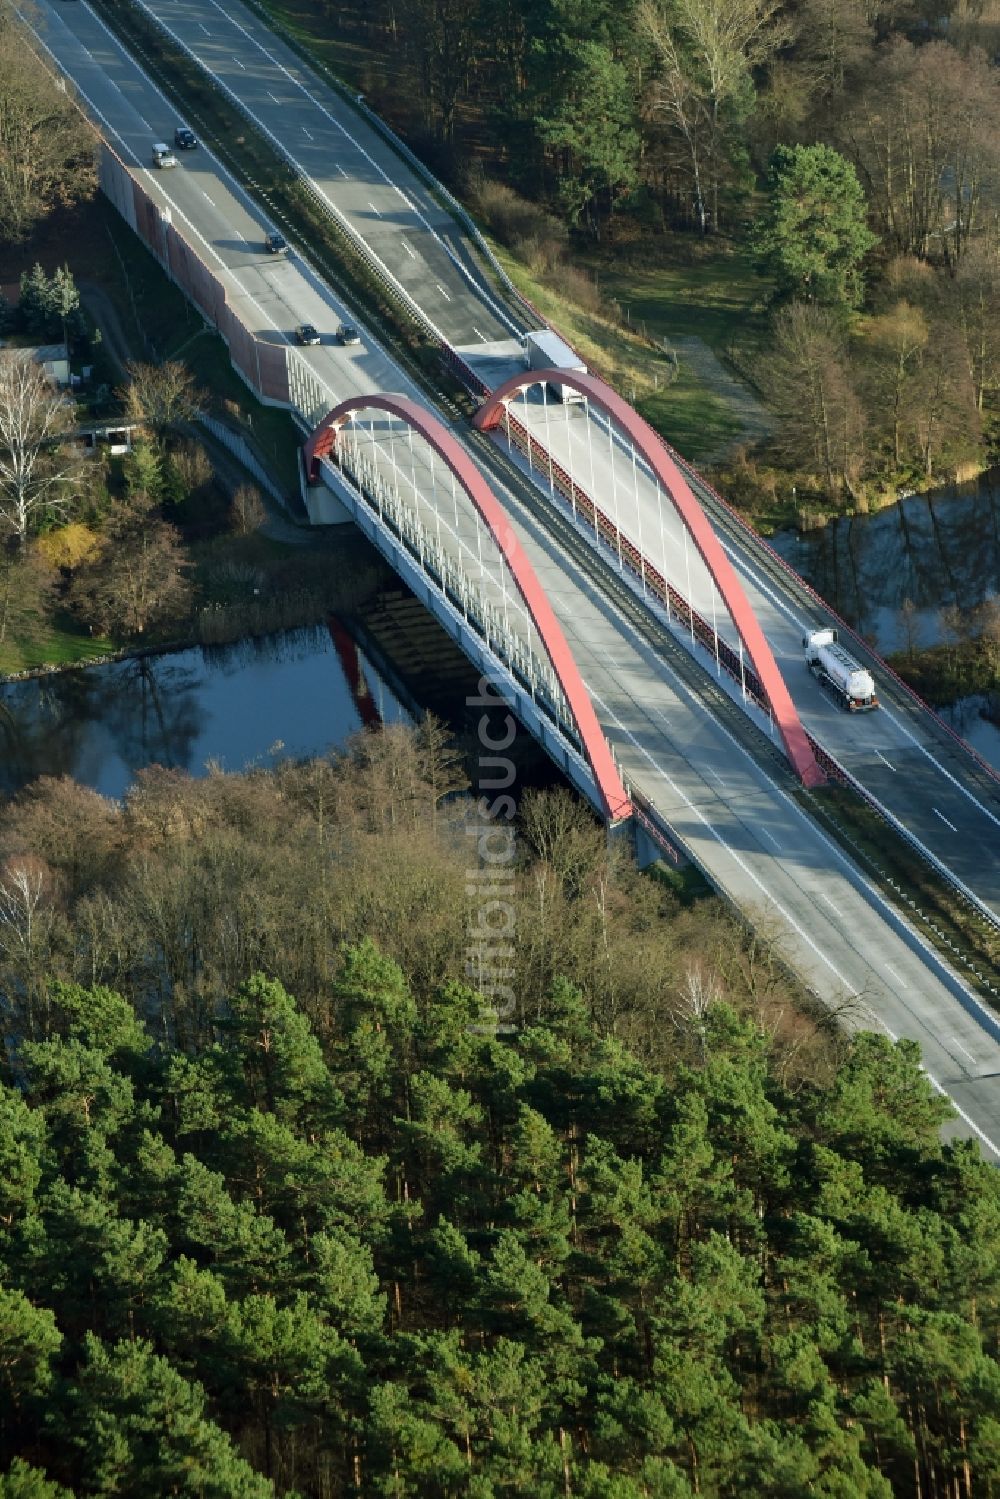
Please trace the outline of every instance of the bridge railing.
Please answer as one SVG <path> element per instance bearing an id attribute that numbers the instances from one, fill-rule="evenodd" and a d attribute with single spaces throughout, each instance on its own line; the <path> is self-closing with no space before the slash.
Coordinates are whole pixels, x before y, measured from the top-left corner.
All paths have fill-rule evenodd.
<path id="1" fill-rule="evenodd" d="M 619 556 L 623 567 L 642 583 L 692 637 L 713 657 L 761 712 L 770 717 L 770 711 L 761 682 L 750 664 L 722 638 L 714 628 L 639 550 L 620 528 L 510 410 L 509 405 L 505 411 L 505 428 L 512 442 L 527 457 L 530 467 L 537 466 L 540 473 L 549 473 L 552 486 L 570 506 L 574 513 L 582 516 L 597 538 Z"/>
<path id="2" fill-rule="evenodd" d="M 350 446 L 338 447 L 326 459 L 351 481 L 354 489 L 404 547 L 423 572 L 527 693 L 578 754 L 584 751 L 569 705 L 552 669 L 542 664 L 522 639 L 506 625 L 501 612 L 481 596 L 476 588 L 471 586 L 456 561 L 439 546 L 437 540 L 368 459 L 353 452 Z"/>
<path id="3" fill-rule="evenodd" d="M 923 712 L 930 714 L 941 730 L 993 780 L 1000 783 L 1000 772 L 983 757 L 931 708 L 907 682 L 883 659 L 868 644 L 817 592 L 749 523 L 664 437 L 657 433 L 660 442 L 695 485 L 706 491 L 725 512 L 747 540 L 764 550 L 773 564 L 820 610 L 834 621 L 838 629 L 851 636 L 864 651 L 871 654 L 878 664 L 878 668 L 892 678 L 896 686 Z"/>

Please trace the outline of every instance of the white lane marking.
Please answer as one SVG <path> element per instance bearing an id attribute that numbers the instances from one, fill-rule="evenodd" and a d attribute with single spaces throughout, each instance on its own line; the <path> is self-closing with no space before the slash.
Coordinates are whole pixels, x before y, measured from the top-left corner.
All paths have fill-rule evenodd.
<path id="1" fill-rule="evenodd" d="M 928 1072 L 926 1068 L 923 1068 L 927 1076 L 929 1081 L 936 1091 L 948 1100 L 950 1104 L 955 1110 L 957 1114 L 967 1126 L 970 1130 L 995 1156 L 1000 1157 L 1000 1150 L 989 1137 L 951 1097 L 933 1075 Z M 137 155 L 104 115 L 102 113 L 91 101 L 88 101 L 95 114 L 98 116 L 113 135 L 120 140 L 123 147 L 129 155 L 130 155 L 141 165 L 140 159 Z M 213 258 L 217 260 L 224 270 L 228 270 L 221 258 L 214 250 L 213 247 L 206 242 L 194 226 L 190 225 L 190 221 L 186 220 L 186 217 L 178 210 L 179 216 L 189 223 L 189 225 L 194 235 L 205 244 L 206 248 Z M 840 981 L 841 982 L 845 982 L 833 965 L 823 954 L 819 952 L 819 949 L 815 949 L 815 945 L 805 934 L 801 934 L 808 945 L 812 946 L 823 960 L 832 970 Z M 897 1037 L 893 1031 L 882 1021 L 880 1017 L 874 1016 L 876 1022 L 885 1032 L 891 1041 L 896 1041 Z M 780 910 L 781 909 L 777 902 L 773 902 L 773 897 L 768 896 L 766 891 L 760 881 L 753 875 L 752 871 L 747 871 L 750 876 L 762 891 L 766 899 L 771 899 L 773 904 Z M 40 36 L 37 38 L 44 49 L 52 58 L 54 64 L 59 71 L 63 72 L 51 51 Z M 843 862 L 843 857 L 825 837 L 823 837 L 823 841 L 829 844 L 832 853 Z M 245 293 L 249 302 L 256 307 L 259 312 L 262 311 L 254 298 L 247 293 Z M 652 757 L 647 755 L 646 756 L 654 765 L 658 774 L 662 775 L 669 781 L 670 778 L 656 766 L 654 761 L 652 761 Z M 798 812 L 791 800 L 784 792 L 780 793 L 793 809 Z M 262 316 L 262 326 L 271 326 L 267 319 Z M 721 843 L 722 841 L 717 832 L 713 828 L 712 830 L 713 836 L 717 838 Z M 285 334 L 278 330 L 280 335 L 284 340 L 286 342 L 290 342 Z M 765 775 L 763 778 L 769 785 L 773 785 Z M 723 730 L 727 738 L 732 738 L 727 731 Z M 904 729 L 908 736 L 913 740 L 913 736 L 911 735 Z M 737 862 L 741 862 L 735 854 L 732 856 L 737 859 Z M 167 200 L 172 202 L 166 193 L 163 195 L 169 199 Z M 108 32 L 109 39 L 112 33 Z M 929 754 L 927 758 L 933 758 Z M 823 897 L 829 901 L 829 897 Z M 800 811 L 798 815 L 803 816 Z M 918 747 L 922 748 L 923 747 L 918 744 Z M 975 798 L 969 798 L 975 801 Z M 986 814 L 991 816 L 993 815 L 988 813 Z M 678 793 L 683 796 L 682 792 Z M 108 30 L 106 27 L 102 29 Z M 329 386 L 325 388 L 329 390 Z M 918 743 L 915 739 L 914 743 Z M 735 745 L 736 741 L 732 741 Z M 630 739 L 633 736 L 629 735 Z M 744 755 L 747 752 L 743 751 Z M 790 923 L 794 926 L 796 924 Z M 646 754 L 643 750 L 642 753 Z M 960 787 L 959 789 L 965 790 Z M 997 819 L 992 820 L 997 821 Z"/>
<path id="2" fill-rule="evenodd" d="M 588 686 L 587 690 L 653 767 L 656 773 L 664 779 L 704 824 L 711 834 L 745 872 L 760 890 L 765 901 L 769 901 L 829 969 L 850 994 L 851 987 L 832 961 L 800 927 L 738 855 L 727 845 L 719 832 L 713 827 L 647 751 L 634 738 L 593 689 Z M 1000 1148 L 961 1107 L 921 1062 L 921 1068 L 934 1089 L 946 1100 L 976 1137 L 1000 1160 Z M 894 1044 L 899 1038 L 880 1016 L 871 1011 L 873 1019 Z M 847 860 L 825 835 L 820 833 L 821 840 L 827 844 L 840 862 L 847 864 Z M 787 794 L 778 792 L 805 821 L 805 816 Z M 761 770 L 761 777 L 773 788 L 774 782 Z M 736 745 L 728 731 L 723 728 L 723 733 Z M 881 903 L 876 892 L 872 891 L 875 899 Z M 745 755 L 748 753 L 737 745 Z M 862 998 L 856 994 L 851 997 Z"/>
<path id="3" fill-rule="evenodd" d="M 301 92 L 358 151 L 385 182 L 396 190 L 482 301 L 489 306 L 494 315 L 516 335 L 520 335 L 520 329 L 507 314 L 488 294 L 471 273 L 458 259 L 421 211 L 413 204 L 379 164 L 350 133 L 342 123 L 307 89 L 305 85 L 232 15 L 228 14 L 218 0 L 209 0 L 225 22 L 230 24 Z M 144 9 L 155 16 L 157 23 L 186 51 L 196 58 L 200 65 L 225 88 L 225 84 L 193 51 L 173 28 L 168 27 L 160 16 L 151 11 L 145 0 L 138 0 Z M 257 125 L 274 140 L 274 136 L 255 116 L 251 116 Z M 322 195 L 322 191 L 309 174 L 302 172 Z M 290 158 L 301 171 L 299 163 Z"/>
<path id="4" fill-rule="evenodd" d="M 381 218 L 381 215 L 377 207 L 368 199 L 368 205 L 372 210 L 376 217 Z"/>
<path id="5" fill-rule="evenodd" d="M 982 1143 L 1000 1160 L 1000 1149 L 983 1130 L 979 1127 L 929 1071 L 921 1063 L 921 1069 L 925 1074 L 932 1086 L 950 1105 L 961 1119 Z M 898 1039 L 887 1030 L 894 1043 Z"/>
<path id="6" fill-rule="evenodd" d="M 752 538 L 733 539 L 726 535 L 718 537 L 731 562 L 777 609 L 789 619 L 798 633 L 805 633 L 805 625 L 795 612 L 793 605 L 770 585 L 758 570 L 758 565 L 748 549 Z M 960 782 L 883 702 L 879 710 L 885 717 L 902 734 L 965 796 L 996 826 L 1000 829 L 1000 819 L 977 799 L 974 793 Z M 687 465 L 681 466 L 687 472 Z"/>
<path id="7" fill-rule="evenodd" d="M 214 201 L 210 197 L 209 193 L 203 190 L 202 193 L 203 197 L 210 202 Z"/>
<path id="8" fill-rule="evenodd" d="M 245 65 L 237 58 L 233 58 L 237 63 L 237 65 L 241 67 L 241 69 L 245 70 Z"/>
<path id="9" fill-rule="evenodd" d="M 892 976 L 901 987 L 905 989 L 909 987 L 892 965 L 884 963 L 884 967 Z"/>
<path id="10" fill-rule="evenodd" d="M 813 823 L 787 792 L 777 786 L 727 728 L 716 720 L 712 720 L 716 729 L 749 764 L 760 781 L 785 802 L 793 816 L 809 827 L 810 831 L 828 850 L 831 862 L 842 867 L 850 889 L 864 900 L 866 891 L 869 906 L 879 914 L 891 908 L 870 881 L 855 868 L 841 849 Z M 921 1068 L 936 1091 L 949 1102 L 957 1114 L 983 1144 L 1000 1160 L 1000 1148 L 966 1112 L 938 1081 L 922 1062 Z M 803 937 L 846 988 L 850 987 L 828 957 L 798 927 L 752 872 L 747 871 L 763 894 Z M 994 1019 L 976 995 L 955 976 L 954 980 L 963 990 L 974 1009 L 979 1011 L 992 1024 Z M 657 772 L 691 806 L 689 800 L 644 748 L 636 746 Z M 710 711 L 678 682 L 674 687 L 689 704 L 711 719 Z M 866 1004 L 873 1021 L 894 1044 L 900 1037 Z M 918 947 L 931 958 L 936 956 L 925 939 L 911 928 L 911 933 Z M 922 1020 L 911 1011 L 911 1017 L 918 1028 L 937 1039 Z M 632 632 L 620 610 L 612 601 L 612 609 L 631 637 Z M 710 830 L 721 846 L 728 847 L 715 829 Z M 833 901 L 822 891 L 821 896 L 836 910 Z M 993 1032 L 985 1023 L 980 1022 L 991 1038 Z M 697 816 L 710 827 L 705 818 L 694 808 Z M 730 849 L 731 856 L 742 865 L 740 858 Z M 598 694 L 591 694 L 600 702 Z"/>
<path id="11" fill-rule="evenodd" d="M 839 908 L 834 900 L 825 891 L 819 892 L 820 899 L 824 900 L 834 911 L 840 915 Z"/>
<path id="12" fill-rule="evenodd" d="M 276 104 L 281 105 L 282 101 L 278 98 L 268 89 L 268 95 Z"/>
<path id="13" fill-rule="evenodd" d="M 711 767 L 706 767 L 707 773 L 713 776 L 724 789 L 727 785 L 727 783 L 715 769 Z"/>
<path id="14" fill-rule="evenodd" d="M 437 288 L 445 298 L 450 303 L 451 297 L 447 291 L 439 282 L 434 282 Z"/>
<path id="15" fill-rule="evenodd" d="M 976 1066 L 976 1059 L 962 1043 L 954 1035 L 949 1038 L 955 1046 Z"/>
<path id="16" fill-rule="evenodd" d="M 590 684 L 584 683 L 593 701 L 599 705 L 615 725 L 649 763 L 657 775 L 666 782 L 711 835 L 759 890 L 765 902 L 772 904 L 795 932 L 826 966 L 851 997 L 857 997 L 850 983 L 831 960 L 785 908 L 774 897 L 755 873 L 679 786 L 639 742 Z"/>
<path id="17" fill-rule="evenodd" d="M 415 253 L 408 243 L 405 238 L 401 238 L 401 244 L 408 255 L 412 258 L 416 259 L 417 257 Z"/>
<path id="18" fill-rule="evenodd" d="M 937 817 L 949 827 L 952 831 L 957 833 L 958 828 L 935 807 L 932 809 Z"/>
<path id="19" fill-rule="evenodd" d="M 877 748 L 875 752 L 878 757 L 889 769 L 895 773 L 896 769 Z"/>
<path id="20" fill-rule="evenodd" d="M 201 28 L 205 35 L 210 37 L 211 33 L 205 25 L 201 22 L 198 22 Z"/>
<path id="21" fill-rule="evenodd" d="M 767 829 L 763 827 L 762 831 L 766 837 L 770 840 L 775 847 L 780 851 L 781 845 L 771 832 Z"/>
<path id="22" fill-rule="evenodd" d="M 484 342 L 488 341 L 485 335 L 473 324 L 473 330 L 480 339 L 480 340 Z"/>
<path id="23" fill-rule="evenodd" d="M 991 821 L 1000 829 L 1000 819 L 978 801 L 974 794 L 964 786 L 948 771 L 907 727 L 891 713 L 883 703 L 881 710 L 886 716 L 932 763 L 937 769 Z"/>
<path id="24" fill-rule="evenodd" d="M 341 174 L 345 179 L 349 177 L 349 175 L 341 163 L 337 163 L 337 167 Z"/>
<path id="25" fill-rule="evenodd" d="M 260 118 L 247 109 L 224 80 L 205 65 L 200 57 L 175 30 L 166 26 L 161 17 L 155 16 L 158 23 L 186 54 L 193 58 L 215 81 L 220 89 L 244 108 L 255 125 L 312 187 L 314 192 L 327 206 L 332 214 L 350 234 L 361 240 L 368 255 L 376 264 L 385 278 L 418 313 L 426 326 L 439 341 L 446 343 L 444 335 L 408 293 L 390 269 L 358 232 L 320 184 L 308 174 L 288 148 Z M 318 109 L 322 111 L 367 159 L 372 160 L 338 122 L 293 78 L 294 82 Z M 245 29 L 224 12 L 215 0 L 210 0 L 216 9 L 246 37 L 252 41 Z M 136 0 L 147 13 L 151 13 L 146 0 Z M 271 62 L 275 62 L 260 44 L 255 43 Z M 451 253 L 437 235 L 431 231 L 447 253 Z M 276 63 L 282 72 L 291 79 L 288 70 Z M 382 170 L 372 163 L 387 182 L 388 178 Z M 485 293 L 480 292 L 481 299 L 486 300 Z M 510 327 L 515 326 L 505 317 Z M 473 278 L 469 275 L 470 282 L 475 285 Z"/>
<path id="26" fill-rule="evenodd" d="M 157 173 L 154 178 L 161 193 L 170 205 L 172 213 L 186 225 L 192 237 L 202 244 L 208 256 L 216 262 L 224 274 L 231 277 L 248 303 L 256 309 L 261 319 L 261 329 L 272 329 L 298 355 L 292 339 L 269 318 L 257 300 L 246 289 L 213 246 L 201 233 L 162 185 L 162 175 Z M 141 167 L 142 159 L 88 95 L 77 85 L 79 93 L 87 100 L 88 108 L 102 123 L 111 135 L 119 141 L 123 151 Z M 62 70 L 57 58 L 38 33 L 33 32 L 39 43 L 52 59 L 54 66 L 61 75 Z M 334 405 L 339 397 L 322 378 L 312 371 Z M 117 49 L 125 55 L 120 45 L 100 17 L 94 17 Z M 168 102 L 156 87 L 143 75 L 145 82 L 163 99 L 164 105 Z"/>
<path id="27" fill-rule="evenodd" d="M 310 141 L 314 141 L 314 138 L 310 131 L 303 124 L 302 129 L 303 132 Z"/>

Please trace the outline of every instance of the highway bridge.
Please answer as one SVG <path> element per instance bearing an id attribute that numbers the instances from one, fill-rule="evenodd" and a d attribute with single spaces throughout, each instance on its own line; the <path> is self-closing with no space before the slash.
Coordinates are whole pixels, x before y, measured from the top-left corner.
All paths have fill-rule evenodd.
<path id="1" fill-rule="evenodd" d="M 292 329 L 304 321 L 328 331 L 357 314 L 341 305 L 300 253 L 276 262 L 261 250 L 268 222 L 249 194 L 203 149 L 184 157 L 180 171 L 154 172 L 149 165 L 152 141 L 171 137 L 178 114 L 86 3 L 47 6 L 39 37 L 50 58 L 74 83 L 130 177 L 108 165 L 104 186 L 184 285 L 183 245 L 207 267 L 217 289 L 213 320 L 230 333 L 237 367 L 279 370 L 281 394 L 310 432 L 305 461 L 506 696 L 581 790 L 612 824 L 636 806 L 662 848 L 682 844 L 722 892 L 774 938 L 806 983 L 851 1024 L 873 1025 L 920 1041 L 929 1072 L 960 1109 L 962 1126 L 1000 1160 L 1000 1026 L 801 809 L 792 795 L 794 779 L 813 780 L 817 758 L 841 763 L 986 913 L 1000 914 L 999 803 L 995 781 L 875 662 L 883 710 L 857 722 L 827 701 L 801 663 L 800 633 L 827 613 L 684 464 L 605 389 L 585 377 L 587 402 L 556 406 L 518 365 L 516 340 L 528 324 L 526 309 L 504 295 L 472 239 L 382 135 L 241 5 L 210 0 L 143 0 L 143 8 L 225 88 L 286 157 L 484 398 L 478 433 L 431 412 L 423 394 L 363 327 L 360 347 L 293 348 Z M 235 352 L 236 317 L 254 357 Z"/>

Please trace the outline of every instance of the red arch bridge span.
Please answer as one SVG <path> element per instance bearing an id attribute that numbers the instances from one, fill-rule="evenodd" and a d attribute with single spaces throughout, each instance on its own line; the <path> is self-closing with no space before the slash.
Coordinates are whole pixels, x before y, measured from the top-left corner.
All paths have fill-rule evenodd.
<path id="1" fill-rule="evenodd" d="M 612 824 L 632 815 L 631 802 L 577 666 L 545 592 L 500 503 L 460 443 L 428 409 L 402 395 L 375 394 L 349 398 L 328 413 L 312 432 L 303 449 L 308 482 L 319 482 L 321 461 L 329 459 L 393 539 L 393 558 L 419 570 L 446 604 L 458 613 L 510 675 L 512 686 L 528 690 L 535 704 L 570 729 L 570 740 L 589 768 L 605 819 Z M 496 681 L 503 691 L 503 673 Z"/>
<path id="2" fill-rule="evenodd" d="M 650 425 L 606 383 L 589 373 L 551 369 L 520 373 L 508 379 L 486 398 L 473 421 L 484 432 L 506 424 L 508 435 L 531 459 L 533 448 L 540 472 L 547 471 L 551 486 L 561 492 L 599 537 L 617 550 L 619 563 L 632 571 L 690 630 L 741 683 L 745 694 L 759 698 L 774 720 L 793 768 L 805 786 L 821 784 L 825 779 L 767 640 L 733 568 L 684 475 Z M 561 464 L 554 464 L 547 448 L 510 409 L 515 399 L 536 387 L 569 387 L 606 416 L 612 478 L 604 480 L 604 488 L 614 490 L 615 519 L 597 504 L 578 479 Z M 661 551 L 661 566 L 654 566 L 642 544 L 642 520 L 637 489 L 632 527 L 638 527 L 638 545 L 617 517 L 621 480 L 615 478 L 616 455 L 613 429 L 630 444 L 632 484 L 641 468 L 655 482 L 658 513 L 662 491 L 680 524 L 681 564 L 687 557 L 689 539 L 700 557 L 738 637 L 738 651 L 734 651 L 693 606 L 689 563 L 687 598 L 670 581 L 667 553 Z M 591 456 L 588 488 L 596 495 L 598 484 Z M 752 662 L 752 673 L 745 671 L 743 651 Z"/>

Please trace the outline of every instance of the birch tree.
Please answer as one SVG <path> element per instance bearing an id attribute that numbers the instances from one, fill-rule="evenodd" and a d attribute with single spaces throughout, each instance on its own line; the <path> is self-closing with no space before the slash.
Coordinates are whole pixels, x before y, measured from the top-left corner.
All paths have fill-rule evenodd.
<path id="1" fill-rule="evenodd" d="M 653 90 L 653 109 L 664 115 L 683 144 L 697 222 L 703 235 L 717 221 L 720 182 L 726 166 L 732 125 L 746 114 L 753 97 L 753 75 L 786 39 L 787 31 L 779 20 L 780 0 L 640 0 L 637 23 L 657 58 L 658 71 Z"/>
<path id="2" fill-rule="evenodd" d="M 45 515 L 65 516 L 72 502 L 72 489 L 80 474 L 80 459 L 63 440 L 73 425 L 72 408 L 46 378 L 40 366 L 24 351 L 0 352 L 0 522 L 20 548 Z"/>

